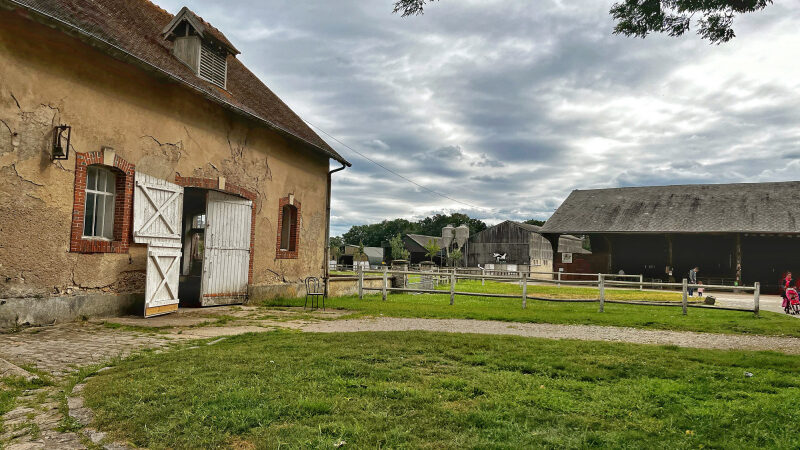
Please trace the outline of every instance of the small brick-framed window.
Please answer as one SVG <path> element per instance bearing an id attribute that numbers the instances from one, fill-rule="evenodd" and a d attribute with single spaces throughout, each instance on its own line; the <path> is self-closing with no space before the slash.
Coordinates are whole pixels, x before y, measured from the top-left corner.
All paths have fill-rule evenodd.
<path id="1" fill-rule="evenodd" d="M 293 194 L 279 200 L 279 208 L 278 225 L 276 246 L 278 259 L 294 259 L 298 258 L 298 254 L 300 237 L 300 203 L 295 199 Z"/>
<path id="2" fill-rule="evenodd" d="M 131 239 L 133 190 L 135 167 L 111 151 L 76 153 L 76 164 L 74 188 L 73 217 L 71 227 L 70 251 L 81 253 L 127 253 Z"/>

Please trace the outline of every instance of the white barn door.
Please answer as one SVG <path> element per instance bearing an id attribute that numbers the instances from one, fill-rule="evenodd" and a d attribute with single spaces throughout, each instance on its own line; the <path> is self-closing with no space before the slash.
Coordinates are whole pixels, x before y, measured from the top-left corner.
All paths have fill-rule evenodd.
<path id="1" fill-rule="evenodd" d="M 138 172 L 135 176 L 133 231 L 134 242 L 148 244 L 147 256 L 145 301 L 144 316 L 148 317 L 178 311 L 178 287 L 180 272 L 182 216 L 184 187 Z"/>
<path id="2" fill-rule="evenodd" d="M 247 293 L 250 253 L 250 239 L 252 215 L 252 201 L 215 191 L 209 191 L 207 199 L 205 243 L 201 297 L 201 305 L 208 306 L 224 304 L 241 303 L 245 300 Z"/>

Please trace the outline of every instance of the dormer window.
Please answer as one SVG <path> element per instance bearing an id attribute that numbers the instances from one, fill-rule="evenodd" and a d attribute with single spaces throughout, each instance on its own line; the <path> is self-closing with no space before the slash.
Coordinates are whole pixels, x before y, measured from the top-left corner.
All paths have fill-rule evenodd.
<path id="1" fill-rule="evenodd" d="M 227 59 L 229 55 L 234 56 L 239 53 L 221 32 L 213 27 L 184 6 L 163 31 L 165 39 L 173 42 L 172 54 L 193 70 L 198 77 L 225 89 L 227 81 Z"/>

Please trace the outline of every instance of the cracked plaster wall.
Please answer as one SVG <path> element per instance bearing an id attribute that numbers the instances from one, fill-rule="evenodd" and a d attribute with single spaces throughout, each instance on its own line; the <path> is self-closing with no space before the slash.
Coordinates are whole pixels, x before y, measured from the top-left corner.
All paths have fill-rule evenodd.
<path id="1" fill-rule="evenodd" d="M 65 295 L 76 295 L 87 292 L 131 293 L 144 291 L 145 246 L 133 245 L 128 254 L 81 254 L 69 252 L 75 162 L 74 153 L 100 151 L 103 146 L 113 147 L 118 155 L 136 165 L 136 170 L 172 181 L 176 175 L 214 178 L 219 177 L 258 193 L 254 261 L 254 285 L 293 283 L 307 276 L 321 276 L 323 267 L 327 157 L 307 150 L 259 124 L 225 110 L 185 88 L 110 57 L 59 32 L 11 14 L 0 14 L 0 214 L 0 298 Z M 278 199 L 292 192 L 302 204 L 299 260 L 276 260 Z M 69 161 L 50 161 L 53 126 L 62 123 L 72 126 L 72 142 Z"/>

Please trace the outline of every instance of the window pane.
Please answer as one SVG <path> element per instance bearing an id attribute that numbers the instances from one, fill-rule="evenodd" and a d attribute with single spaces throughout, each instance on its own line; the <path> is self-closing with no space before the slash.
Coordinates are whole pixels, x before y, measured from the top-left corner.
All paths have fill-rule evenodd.
<path id="1" fill-rule="evenodd" d="M 95 200 L 95 194 L 91 193 L 87 193 L 85 202 L 84 227 L 83 236 L 93 236 L 94 222 Z"/>
<path id="2" fill-rule="evenodd" d="M 106 191 L 110 193 L 114 194 L 116 190 L 116 177 L 115 173 L 109 170 L 108 172 L 107 170 L 107 180 Z"/>
<path id="3" fill-rule="evenodd" d="M 113 232 L 115 200 L 114 195 L 108 195 L 105 198 L 106 207 L 105 205 L 105 213 L 103 231 L 102 236 L 108 239 L 113 240 Z"/>
<path id="4" fill-rule="evenodd" d="M 87 171 L 87 189 L 94 190 L 96 190 L 97 178 L 97 168 L 93 167 L 89 167 Z"/>
<path id="5" fill-rule="evenodd" d="M 95 224 L 93 236 L 99 237 L 103 236 L 103 223 L 105 215 L 105 196 L 99 195 L 98 194 L 96 204 L 95 219 L 94 217 Z"/>

